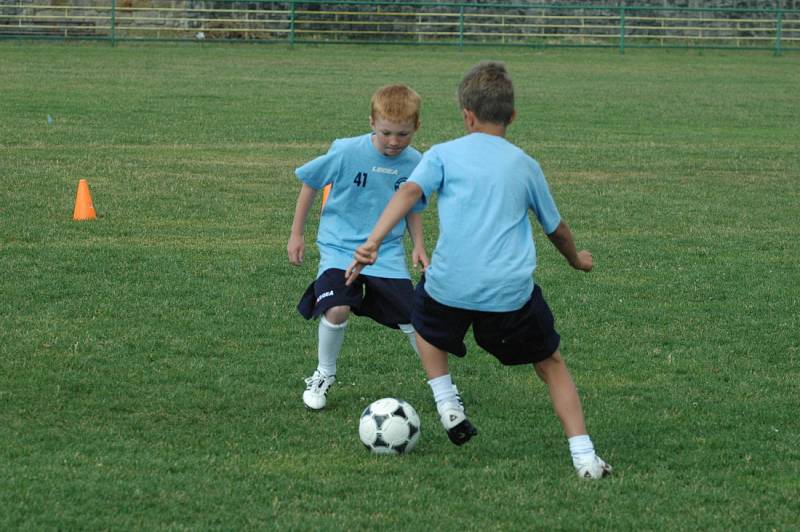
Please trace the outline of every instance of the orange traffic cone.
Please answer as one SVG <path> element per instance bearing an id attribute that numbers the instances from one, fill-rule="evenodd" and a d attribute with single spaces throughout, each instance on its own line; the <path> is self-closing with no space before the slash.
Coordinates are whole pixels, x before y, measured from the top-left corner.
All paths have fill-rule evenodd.
<path id="1" fill-rule="evenodd" d="M 325 208 L 324 207 L 328 199 L 332 186 L 332 184 L 327 184 L 323 189 L 321 206 L 321 210 Z"/>
<path id="2" fill-rule="evenodd" d="M 73 220 L 89 220 L 96 219 L 96 213 L 92 201 L 87 181 L 84 179 L 80 179 L 78 186 L 73 218 Z"/>

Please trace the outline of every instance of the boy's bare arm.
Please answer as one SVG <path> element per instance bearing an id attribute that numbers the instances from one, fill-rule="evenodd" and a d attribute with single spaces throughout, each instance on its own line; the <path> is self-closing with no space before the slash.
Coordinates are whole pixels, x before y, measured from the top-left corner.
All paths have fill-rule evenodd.
<path id="1" fill-rule="evenodd" d="M 423 271 L 429 266 L 429 259 L 426 252 L 424 242 L 422 218 L 420 213 L 410 212 L 406 217 L 407 227 L 413 243 L 412 258 L 412 263 L 414 267 L 421 265 Z"/>
<path id="2" fill-rule="evenodd" d="M 592 271 L 593 263 L 593 259 L 591 253 L 587 250 L 577 251 L 572 234 L 566 223 L 562 220 L 557 227 L 551 234 L 547 235 L 550 240 L 573 268 L 586 272 Z"/>
<path id="3" fill-rule="evenodd" d="M 302 184 L 298 197 L 289 240 L 287 246 L 288 259 L 291 264 L 298 265 L 303 262 L 305 245 L 304 240 L 304 231 L 306 219 L 311 206 L 315 198 L 317 191 L 306 184 Z"/>
<path id="4" fill-rule="evenodd" d="M 408 214 L 413 206 L 422 196 L 422 189 L 414 183 L 406 182 L 395 193 L 379 218 L 373 230 L 365 242 L 356 249 L 353 263 L 348 268 L 345 273 L 348 285 L 354 281 L 365 266 L 372 264 L 377 260 L 378 250 L 384 238 L 399 221 Z"/>

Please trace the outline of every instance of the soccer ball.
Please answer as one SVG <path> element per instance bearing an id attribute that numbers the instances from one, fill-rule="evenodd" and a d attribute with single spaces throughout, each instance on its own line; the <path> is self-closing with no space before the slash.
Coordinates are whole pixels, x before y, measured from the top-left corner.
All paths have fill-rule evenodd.
<path id="1" fill-rule="evenodd" d="M 359 425 L 359 436 L 365 447 L 376 454 L 399 454 L 411 452 L 418 442 L 420 435 L 420 419 L 414 408 L 408 403 L 400 399 L 392 398 L 383 398 L 372 403 L 361 414 Z"/>

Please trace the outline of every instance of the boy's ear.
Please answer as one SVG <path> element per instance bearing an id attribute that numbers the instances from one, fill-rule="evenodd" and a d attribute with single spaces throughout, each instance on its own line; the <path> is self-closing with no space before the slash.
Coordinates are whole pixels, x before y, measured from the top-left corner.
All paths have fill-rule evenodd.
<path id="1" fill-rule="evenodd" d="M 371 114 L 369 117 L 369 120 L 370 128 L 374 130 L 375 128 L 374 118 Z"/>
<path id="2" fill-rule="evenodd" d="M 471 128 L 474 124 L 476 119 L 475 113 L 473 111 L 466 109 L 462 109 L 462 113 L 464 121 L 464 123 L 467 128 Z"/>
<path id="3" fill-rule="evenodd" d="M 515 120 L 517 115 L 516 110 L 514 110 L 511 115 L 510 117 L 507 125 L 509 125 Z"/>

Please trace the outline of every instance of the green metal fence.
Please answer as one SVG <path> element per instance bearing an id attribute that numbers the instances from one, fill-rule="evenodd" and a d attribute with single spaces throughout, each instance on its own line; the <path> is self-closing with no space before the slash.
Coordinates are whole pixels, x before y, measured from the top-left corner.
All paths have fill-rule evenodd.
<path id="1" fill-rule="evenodd" d="M 485 4 L 409 2 L 317 1 L 295 2 L 168 0 L 0 0 L 0 39 L 44 38 L 55 39 L 97 39 L 111 42 L 160 40 L 241 42 L 434 44 L 462 46 L 491 45 L 542 47 L 604 47 L 618 49 L 621 53 L 630 48 L 656 47 L 667 48 L 719 48 L 769 50 L 775 53 L 800 50 L 800 10 L 782 9 L 692 8 L 633 6 L 516 4 Z"/>

